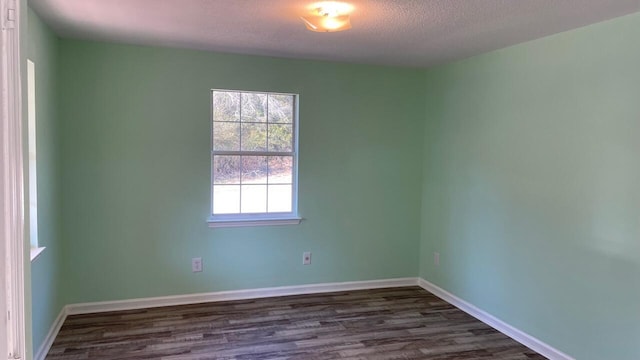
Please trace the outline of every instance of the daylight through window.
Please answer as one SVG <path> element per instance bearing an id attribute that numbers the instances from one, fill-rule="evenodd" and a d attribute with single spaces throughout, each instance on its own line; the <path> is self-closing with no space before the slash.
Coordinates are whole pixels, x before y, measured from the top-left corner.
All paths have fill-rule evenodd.
<path id="1" fill-rule="evenodd" d="M 294 215 L 296 211 L 296 157 L 297 95 L 289 94 L 212 90 L 213 139 L 212 144 L 212 209 L 213 219 L 239 220 L 261 218 L 275 218 Z"/>

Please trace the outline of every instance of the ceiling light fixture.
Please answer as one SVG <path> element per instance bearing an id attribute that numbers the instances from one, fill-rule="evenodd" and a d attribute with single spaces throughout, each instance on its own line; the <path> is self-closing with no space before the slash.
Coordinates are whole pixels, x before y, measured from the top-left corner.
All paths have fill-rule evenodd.
<path id="1" fill-rule="evenodd" d="M 308 30 L 316 32 L 336 32 L 351 29 L 350 14 L 353 10 L 353 6 L 349 4 L 335 1 L 326 1 L 324 2 L 315 3 L 309 6 L 310 10 L 310 15 L 301 17 Z"/>

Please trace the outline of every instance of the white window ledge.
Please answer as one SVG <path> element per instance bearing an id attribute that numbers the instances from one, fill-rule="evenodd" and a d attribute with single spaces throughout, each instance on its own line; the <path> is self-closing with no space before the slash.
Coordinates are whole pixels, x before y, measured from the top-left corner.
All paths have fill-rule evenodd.
<path id="1" fill-rule="evenodd" d="M 250 219 L 214 219 L 210 218 L 207 220 L 209 228 L 230 227 L 239 227 L 262 226 L 290 225 L 295 225 L 300 224 L 302 218 L 293 216 L 291 217 L 268 218 Z"/>
<path id="2" fill-rule="evenodd" d="M 32 262 L 47 248 L 45 247 L 31 247 L 30 252 L 30 259 Z"/>

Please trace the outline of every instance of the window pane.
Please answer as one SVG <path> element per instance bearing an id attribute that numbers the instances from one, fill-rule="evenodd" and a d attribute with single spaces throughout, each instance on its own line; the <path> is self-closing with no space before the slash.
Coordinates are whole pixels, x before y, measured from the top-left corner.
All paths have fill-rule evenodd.
<path id="1" fill-rule="evenodd" d="M 246 122 L 266 122 L 267 118 L 266 110 L 267 106 L 267 94 L 249 93 L 242 93 L 242 108 L 241 121 Z"/>
<path id="2" fill-rule="evenodd" d="M 223 156 L 215 155 L 213 162 L 213 176 L 214 184 L 240 184 L 240 177 L 241 167 L 240 156 Z"/>
<path id="3" fill-rule="evenodd" d="M 243 218 L 242 214 L 246 214 L 247 218 L 272 213 L 291 213 L 296 206 L 293 201 L 296 197 L 292 190 L 296 188 L 294 168 L 296 156 L 294 147 L 296 143 L 295 134 L 296 96 L 263 92 L 259 93 L 230 90 L 212 90 L 212 186 L 212 205 L 213 215 L 224 215 L 236 214 Z M 285 156 L 276 156 L 277 152 Z M 228 219 L 236 219 L 234 215 Z"/>
<path id="4" fill-rule="evenodd" d="M 268 97 L 268 103 L 269 109 L 268 113 L 269 117 L 268 121 L 274 123 L 293 123 L 293 107 L 294 103 L 293 101 L 294 97 L 291 95 L 276 95 L 270 94 Z"/>
<path id="5" fill-rule="evenodd" d="M 217 91 L 213 91 L 213 121 L 231 121 L 236 122 L 240 120 L 240 92 Z"/>
<path id="6" fill-rule="evenodd" d="M 236 151 L 240 149 L 240 123 L 213 122 L 213 144 L 214 150 L 225 151 Z"/>
<path id="7" fill-rule="evenodd" d="M 242 126 L 242 143 L 241 141 L 243 151 L 267 151 L 267 124 L 259 124 L 243 123 Z"/>
<path id="8" fill-rule="evenodd" d="M 242 185 L 242 189 L 241 210 L 242 213 L 262 213 L 266 212 L 267 194 L 267 185 Z"/>
<path id="9" fill-rule="evenodd" d="M 268 137 L 269 151 L 274 151 L 291 152 L 293 147 L 292 142 L 292 125 L 286 124 L 269 124 L 268 133 L 269 131 Z"/>
<path id="10" fill-rule="evenodd" d="M 268 212 L 292 212 L 292 185 L 268 185 Z"/>
<path id="11" fill-rule="evenodd" d="M 292 184 L 293 162 L 293 156 L 271 156 L 268 160 L 269 164 L 268 179 L 268 184 Z"/>
<path id="12" fill-rule="evenodd" d="M 240 185 L 213 185 L 213 214 L 236 214 L 240 212 Z"/>
<path id="13" fill-rule="evenodd" d="M 242 156 L 242 175 L 241 184 L 267 184 L 267 172 L 268 168 L 267 163 L 267 156 Z"/>

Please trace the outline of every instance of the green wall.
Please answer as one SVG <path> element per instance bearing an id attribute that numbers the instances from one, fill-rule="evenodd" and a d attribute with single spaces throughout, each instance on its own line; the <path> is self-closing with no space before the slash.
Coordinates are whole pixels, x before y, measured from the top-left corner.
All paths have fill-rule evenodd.
<path id="1" fill-rule="evenodd" d="M 423 72 L 417 70 L 231 55 L 173 49 L 130 46 L 61 39 L 58 65 L 62 152 L 63 234 L 65 249 L 64 289 L 70 303 L 289 285 L 407 277 L 416 276 L 419 268 L 418 243 L 419 239 L 422 139 L 425 112 Z M 305 219 L 300 225 L 263 227 L 211 229 L 206 225 L 210 204 L 210 88 L 274 91 L 300 93 L 299 213 Z M 191 257 L 203 257 L 204 272 L 194 275 L 191 271 Z M 313 252 L 313 265 L 302 266 L 302 251 Z"/>
<path id="2" fill-rule="evenodd" d="M 581 360 L 640 358 L 640 348 L 634 340 L 640 338 L 640 226 L 640 164 L 636 156 L 640 151 L 640 46 L 640 14 L 624 17 L 427 70 L 419 70 L 234 55 L 57 39 L 30 13 L 29 56 L 36 60 L 38 89 L 38 138 L 39 162 L 40 238 L 48 248 L 33 265 L 33 337 L 36 350 L 63 304 L 299 284 L 421 276 L 512 325 Z M 209 229 L 205 221 L 209 213 L 210 139 L 209 91 L 211 87 L 300 93 L 300 213 L 306 220 L 295 226 Z M 190 270 L 191 257 L 203 257 L 204 273 L 193 274 Z M 302 251 L 313 251 L 313 265 L 301 266 Z M 433 252 L 441 253 L 439 267 L 433 263 Z"/>
<path id="3" fill-rule="evenodd" d="M 426 104 L 427 118 L 424 159 L 421 254 L 421 276 L 514 326 L 581 360 L 640 360 L 640 160 L 640 45 L 640 13 L 430 69 L 426 75 Z M 440 251 L 440 267 L 435 266 L 432 255 Z"/>
<path id="4" fill-rule="evenodd" d="M 45 246 L 46 250 L 31 263 L 32 321 L 34 350 L 37 350 L 64 304 L 60 290 L 62 278 L 60 227 L 61 194 L 60 177 L 61 165 L 59 160 L 60 139 L 56 105 L 57 61 L 57 51 L 58 39 L 41 21 L 36 14 L 29 10 L 27 35 L 28 39 L 27 57 L 34 62 L 36 77 L 36 131 L 38 206 L 38 230 L 39 246 Z"/>

